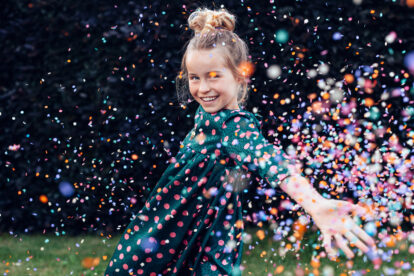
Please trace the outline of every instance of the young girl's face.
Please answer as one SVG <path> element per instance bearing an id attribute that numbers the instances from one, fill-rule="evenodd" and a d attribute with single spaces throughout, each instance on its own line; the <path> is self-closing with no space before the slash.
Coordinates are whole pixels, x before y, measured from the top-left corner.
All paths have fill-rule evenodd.
<path id="1" fill-rule="evenodd" d="M 222 53 L 220 49 L 214 48 L 215 49 L 191 50 L 187 53 L 186 64 L 189 81 L 189 89 L 192 96 L 203 108 L 207 113 L 214 113 L 224 109 L 239 109 L 237 101 L 237 96 L 239 88 L 242 82 L 235 79 L 230 69 L 225 66 L 225 61 Z"/>

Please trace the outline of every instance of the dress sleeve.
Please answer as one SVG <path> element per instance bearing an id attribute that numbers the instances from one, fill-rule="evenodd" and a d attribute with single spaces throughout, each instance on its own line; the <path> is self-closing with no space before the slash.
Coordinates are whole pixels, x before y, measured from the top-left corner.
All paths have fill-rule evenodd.
<path id="1" fill-rule="evenodd" d="M 238 167 L 257 173 L 261 178 L 265 180 L 274 188 L 279 185 L 282 180 L 289 176 L 288 166 L 289 161 L 282 148 L 268 142 L 262 134 L 260 130 L 257 122 L 246 113 L 237 113 L 229 116 L 223 123 L 222 127 L 223 131 L 222 140 L 224 151 L 230 157 L 235 160 Z"/>

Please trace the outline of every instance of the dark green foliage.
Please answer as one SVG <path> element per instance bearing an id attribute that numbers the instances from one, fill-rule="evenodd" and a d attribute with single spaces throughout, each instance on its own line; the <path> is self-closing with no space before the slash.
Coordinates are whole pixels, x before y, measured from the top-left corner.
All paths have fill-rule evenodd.
<path id="1" fill-rule="evenodd" d="M 236 32 L 248 42 L 256 70 L 252 80 L 256 92 L 252 91 L 247 110 L 257 107 L 264 117 L 263 132 L 267 137 L 267 131 L 285 125 L 277 140 L 285 147 L 291 144 L 288 127 L 296 114 L 303 114 L 311 103 L 307 96 L 318 91 L 315 80 L 299 74 L 323 62 L 330 64 L 330 77 L 340 80 L 347 73 L 354 74 L 357 69 L 384 61 L 384 77 L 379 78 L 373 94 L 368 96 L 378 101 L 383 90 L 403 86 L 387 74 L 392 71 L 398 74 L 405 68 L 403 63 L 404 53 L 414 49 L 412 30 L 413 10 L 392 1 L 363 1 L 362 5 L 356 6 L 350 1 L 278 1 L 274 4 L 264 1 L 210 1 L 197 3 L 193 1 L 64 1 L 9 1 L 2 5 L 0 31 L 0 129 L 0 231 L 25 232 L 44 231 L 56 233 L 98 231 L 113 232 L 125 228 L 132 214 L 136 214 L 168 165 L 168 160 L 179 151 L 179 143 L 191 128 L 197 104 L 192 102 L 186 110 L 177 103 L 174 80 L 179 70 L 185 42 L 192 36 L 186 28 L 187 16 L 201 4 L 213 8 L 222 5 L 238 16 Z M 397 121 L 402 108 L 410 104 L 401 97 L 390 98 L 387 122 L 393 116 Z M 281 78 L 272 81 L 267 78 L 265 63 L 278 63 L 282 68 Z M 289 41 L 284 44 L 272 42 L 275 31 L 282 28 L 289 32 Z M 389 47 L 384 45 L 384 37 L 392 30 L 397 30 L 400 41 Z M 355 91 L 356 82 L 344 89 L 360 103 L 368 95 Z M 400 136 L 403 146 L 408 138 L 400 133 L 399 126 L 405 124 L 412 129 L 412 121 L 388 124 Z M 58 188 L 63 180 L 73 184 L 74 194 L 67 197 Z M 280 99 L 296 95 L 295 99 L 281 108 L 278 100 L 272 100 L 275 93 L 280 94 Z M 345 37 L 333 42 L 332 35 L 338 31 Z M 304 53 L 306 57 L 300 60 L 292 51 Z M 362 119 L 366 110 L 361 107 L 357 113 Z M 404 84 L 412 88 L 412 75 Z M 44 194 L 48 200 L 45 204 L 38 198 Z M 260 203 L 265 197 L 260 195 L 255 200 Z M 274 142 L 274 136 L 269 136 L 269 141 Z"/>

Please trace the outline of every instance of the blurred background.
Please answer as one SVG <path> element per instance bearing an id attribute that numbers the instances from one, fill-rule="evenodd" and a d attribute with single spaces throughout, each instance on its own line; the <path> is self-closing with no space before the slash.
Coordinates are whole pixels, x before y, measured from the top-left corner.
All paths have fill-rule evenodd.
<path id="1" fill-rule="evenodd" d="M 143 205 L 148 195 L 179 149 L 180 143 L 193 126 L 197 102 L 182 104 L 177 101 L 175 85 L 185 44 L 193 33 L 187 27 L 187 17 L 198 7 L 220 8 L 221 4 L 238 18 L 235 32 L 249 45 L 254 70 L 247 110 L 261 116 L 263 134 L 270 142 L 281 145 L 288 154 L 301 160 L 304 173 L 326 198 L 340 198 L 374 207 L 380 214 L 379 220 L 364 229 L 373 234 L 382 229 L 411 229 L 414 218 L 412 204 L 413 185 L 414 41 L 412 26 L 414 19 L 414 0 L 283 1 L 83 1 L 24 0 L 4 2 L 1 9 L 0 40 L 0 177 L 0 233 L 52 233 L 56 235 L 91 233 L 109 235 L 121 232 Z M 289 229 L 293 221 L 304 213 L 279 190 L 274 190 L 260 179 L 256 179 L 243 191 L 250 196 L 245 205 L 246 223 L 254 224 L 278 221 L 280 227 Z"/>

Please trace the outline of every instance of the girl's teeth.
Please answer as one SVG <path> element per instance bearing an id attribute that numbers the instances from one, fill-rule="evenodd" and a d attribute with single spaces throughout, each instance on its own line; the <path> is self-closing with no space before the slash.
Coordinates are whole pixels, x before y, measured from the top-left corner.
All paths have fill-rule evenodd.
<path id="1" fill-rule="evenodd" d="M 215 97 L 211 98 L 201 98 L 205 101 L 211 101 L 216 99 L 218 97 Z"/>

